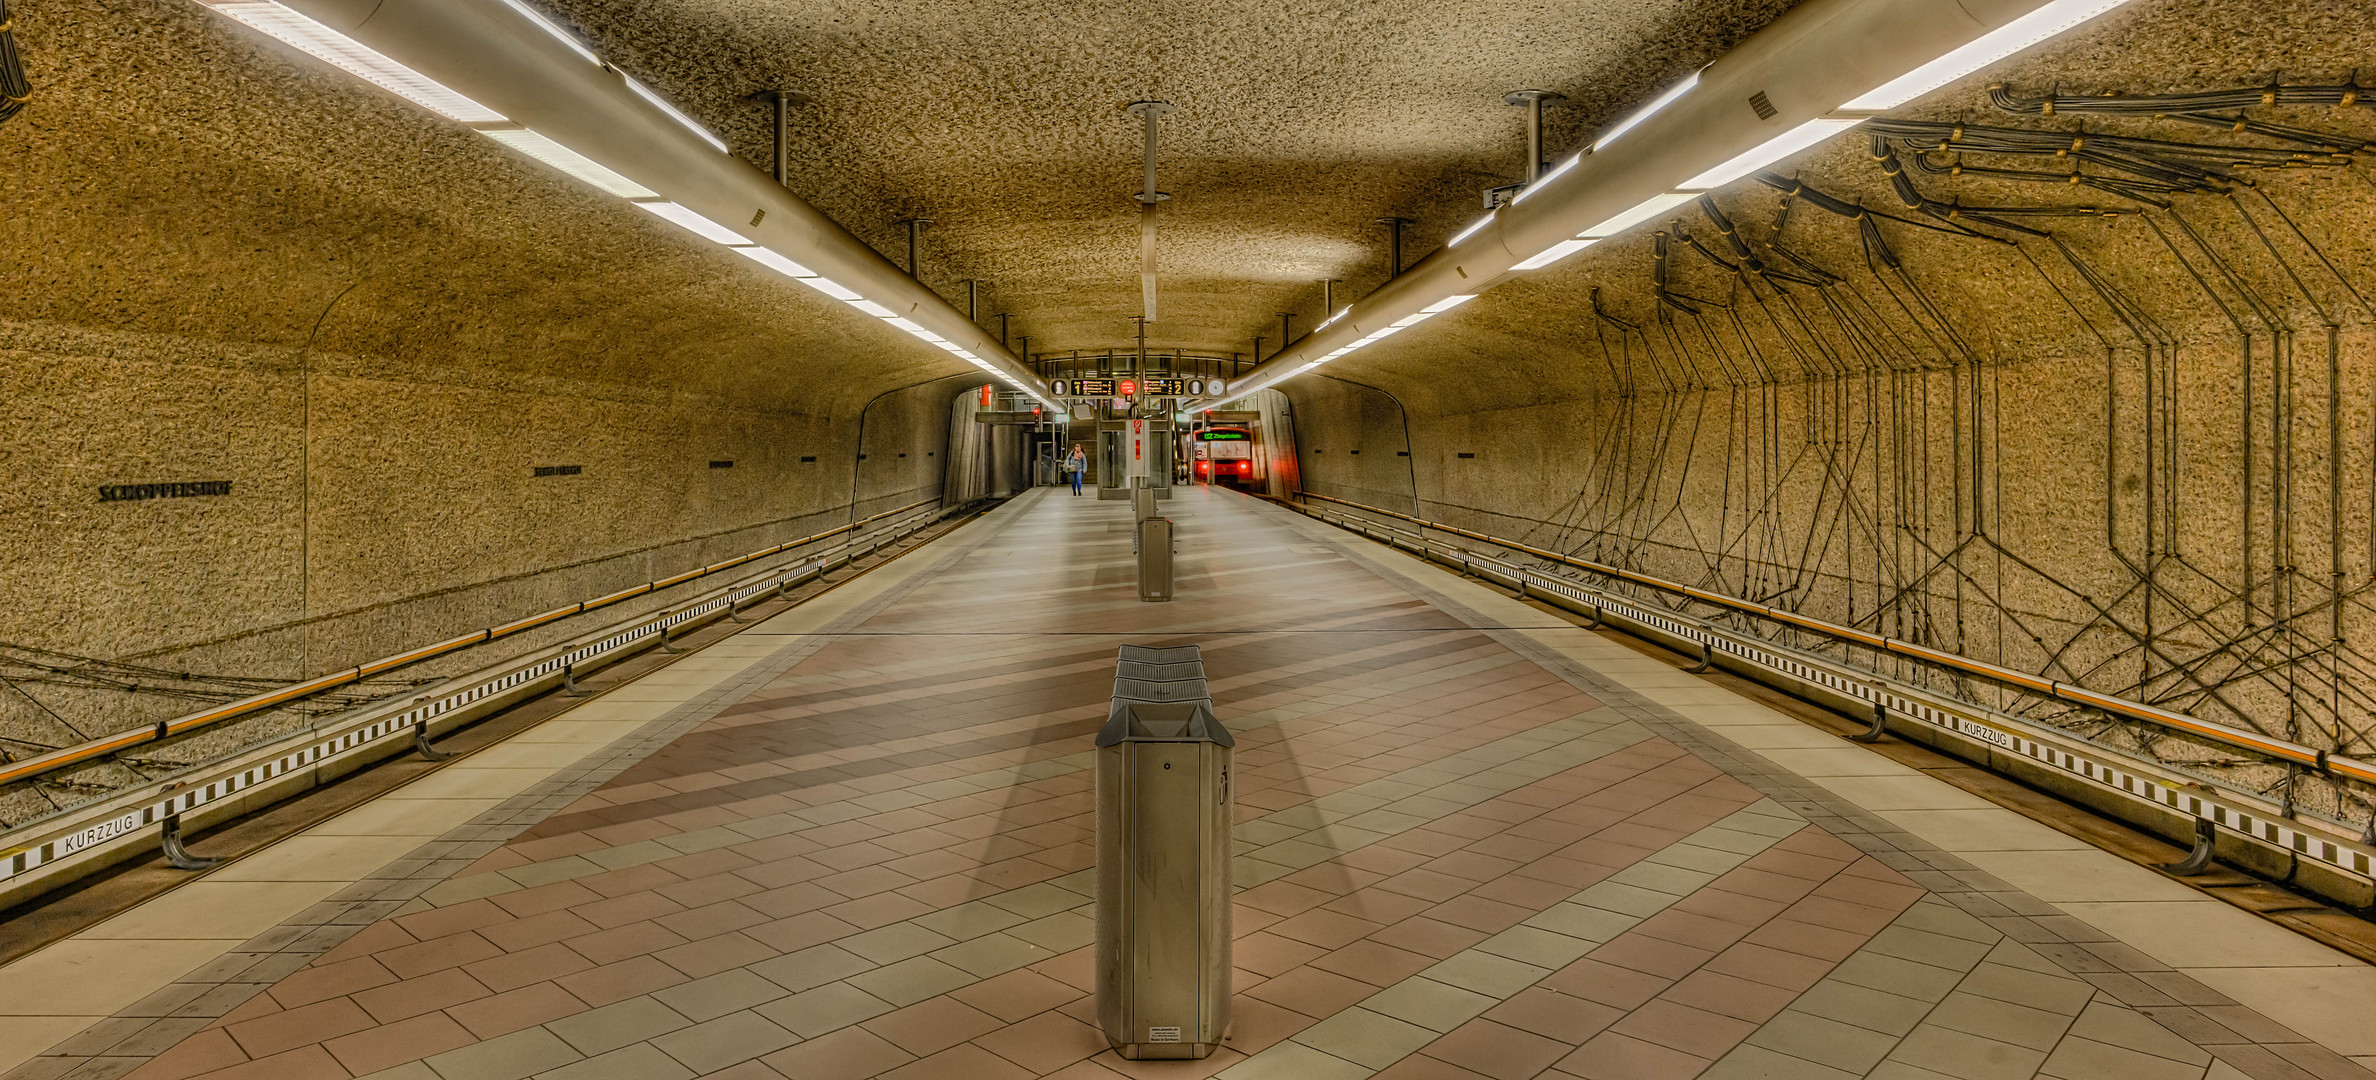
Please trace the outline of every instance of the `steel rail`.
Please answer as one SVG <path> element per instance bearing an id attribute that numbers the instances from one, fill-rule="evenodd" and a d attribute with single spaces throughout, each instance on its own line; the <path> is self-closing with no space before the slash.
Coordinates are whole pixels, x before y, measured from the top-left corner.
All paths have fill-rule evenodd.
<path id="1" fill-rule="evenodd" d="M 1731 610 L 1751 614 L 1816 633 L 2016 687 L 2048 697 L 2182 733 L 2236 749 L 2369 783 L 2376 783 L 2376 765 L 2300 744 L 2206 721 L 2075 685 L 1898 639 L 1870 633 L 1790 611 L 1682 584 L 1674 581 L 1368 505 L 1302 491 L 1300 497 L 1344 506 L 1506 549 Z"/>
<path id="2" fill-rule="evenodd" d="M 396 669 L 489 643 L 565 618 L 592 611 L 863 528 L 867 524 L 918 509 L 940 501 L 932 498 L 883 512 L 824 531 L 668 577 L 359 664 L 336 672 L 140 728 L 121 732 L 0 766 L 0 785 L 26 781 L 142 745 L 254 713 Z"/>

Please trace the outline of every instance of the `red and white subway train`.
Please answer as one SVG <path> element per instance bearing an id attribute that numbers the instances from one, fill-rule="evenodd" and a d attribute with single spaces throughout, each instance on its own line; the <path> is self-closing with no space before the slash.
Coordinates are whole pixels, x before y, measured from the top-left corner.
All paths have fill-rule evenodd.
<path id="1" fill-rule="evenodd" d="M 1257 432 L 1253 428 L 1241 426 L 1217 426 L 1191 432 L 1194 480 L 1249 490 L 1260 487 L 1266 480 Z"/>

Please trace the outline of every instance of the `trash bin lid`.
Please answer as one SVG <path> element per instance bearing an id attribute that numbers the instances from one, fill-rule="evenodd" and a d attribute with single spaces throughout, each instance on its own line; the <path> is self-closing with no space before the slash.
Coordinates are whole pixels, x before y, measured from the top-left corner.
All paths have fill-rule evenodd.
<path id="1" fill-rule="evenodd" d="M 1204 680 L 1148 681 L 1117 677 L 1114 684 L 1113 699 L 1117 701 L 1164 702 L 1177 702 L 1210 699 L 1208 684 Z"/>
<path id="2" fill-rule="evenodd" d="M 1097 736 L 1094 746 L 1102 748 L 1133 742 L 1209 742 L 1225 747 L 1234 747 L 1234 739 L 1213 713 L 1209 699 L 1178 702 L 1148 702 L 1117 699 L 1113 704 L 1108 723 Z"/>
<path id="3" fill-rule="evenodd" d="M 1197 645 L 1188 645 L 1169 647 L 1151 647 L 1124 644 L 1119 647 L 1119 660 L 1162 664 L 1201 661 L 1201 648 Z"/>
<path id="4" fill-rule="evenodd" d="M 1117 678 L 1151 682 L 1168 682 L 1205 679 L 1205 673 L 1201 662 L 1165 663 L 1150 663 L 1128 660 L 1118 661 L 1116 672 Z"/>

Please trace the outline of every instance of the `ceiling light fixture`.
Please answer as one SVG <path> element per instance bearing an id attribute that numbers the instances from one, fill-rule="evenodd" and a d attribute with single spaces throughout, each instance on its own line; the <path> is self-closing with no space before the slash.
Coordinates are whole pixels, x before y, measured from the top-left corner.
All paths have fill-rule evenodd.
<path id="1" fill-rule="evenodd" d="M 690 117 L 672 105 L 656 93 L 622 72 L 618 73 L 628 88 L 662 111 L 688 130 L 695 134 L 721 153 L 729 153 L 729 146 Z"/>
<path id="2" fill-rule="evenodd" d="M 1451 310 L 1476 298 L 1476 294 L 1461 294 L 1448 297 L 1423 309 L 1424 313 L 1435 314 Z"/>
<path id="3" fill-rule="evenodd" d="M 537 25 L 583 58 L 599 66 L 604 64 L 600 57 L 574 35 L 521 0 L 503 0 L 507 5 Z"/>
<path id="4" fill-rule="evenodd" d="M 1700 72 L 1694 71 L 1677 84 L 1667 90 L 1599 136 L 1592 145 L 1592 150 L 1596 152 L 1616 141 L 1641 123 L 1675 102 L 1697 86 L 1700 80 Z"/>
<path id="5" fill-rule="evenodd" d="M 1846 104 L 1843 108 L 1861 111 L 1879 111 L 1895 108 L 1994 63 L 2077 27 L 2129 2 L 2125 0 L 2055 0 Z"/>
<path id="6" fill-rule="evenodd" d="M 657 193 L 532 130 L 523 129 L 482 129 L 482 134 L 610 194 L 631 199 L 656 199 Z"/>
<path id="7" fill-rule="evenodd" d="M 1532 257 L 1513 266 L 1512 270 L 1523 271 L 1536 270 L 1553 264 L 1593 245 L 1598 240 L 1586 239 L 1571 239 L 1559 243 Z"/>
<path id="8" fill-rule="evenodd" d="M 638 201 L 631 204 L 677 225 L 704 238 L 729 247 L 743 247 L 753 244 L 749 239 L 677 203 L 665 201 Z"/>
<path id="9" fill-rule="evenodd" d="M 846 302 L 862 299 L 860 294 L 826 277 L 819 276 L 798 279 L 803 283 L 835 299 Z"/>
<path id="10" fill-rule="evenodd" d="M 1579 153 L 1564 160 L 1532 182 L 1528 183 L 1512 200 L 1513 204 L 1523 203 L 1534 193 L 1542 189 L 1546 184 L 1575 167 L 1582 159 L 1584 155 Z"/>
<path id="11" fill-rule="evenodd" d="M 1456 246 L 1491 224 L 1497 215 L 1490 212 L 1488 215 L 1469 225 L 1451 237 L 1446 243 L 1446 247 Z"/>
<path id="12" fill-rule="evenodd" d="M 441 115 L 465 123 L 499 123 L 507 120 L 503 115 L 376 52 L 298 12 L 272 0 L 239 0 L 211 5 L 224 14 Z"/>
<path id="13" fill-rule="evenodd" d="M 1586 230 L 1578 238 L 1596 240 L 1613 236 L 1634 226 L 1653 219 L 1678 206 L 1692 201 L 1696 196 L 1688 194 L 1670 192 L 1658 195 Z"/>
<path id="14" fill-rule="evenodd" d="M 1696 192 L 1715 189 L 1817 145 L 1860 124 L 1861 118 L 1836 119 L 1826 118 L 1809 121 L 1680 185 L 1685 191 Z"/>
<path id="15" fill-rule="evenodd" d="M 776 272 L 795 279 L 816 278 L 814 271 L 765 247 L 732 247 L 736 252 Z"/>

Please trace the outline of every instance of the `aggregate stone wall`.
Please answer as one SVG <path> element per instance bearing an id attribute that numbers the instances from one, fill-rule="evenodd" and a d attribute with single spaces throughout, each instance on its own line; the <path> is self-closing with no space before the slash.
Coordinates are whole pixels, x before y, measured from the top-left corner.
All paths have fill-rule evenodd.
<path id="1" fill-rule="evenodd" d="M 1942 154 L 1913 179 L 1924 196 L 1965 206 L 2104 208 L 2115 214 L 2011 218 L 2036 232 L 1982 228 L 2010 243 L 1952 235 L 1908 208 L 1875 164 L 1867 138 L 1841 138 L 1790 168 L 1814 188 L 1887 214 L 1872 230 L 1756 183 L 1731 185 L 1712 199 L 1768 265 L 1790 269 L 1784 250 L 1837 277 L 1832 285 L 1744 276 L 1713 218 L 1697 207 L 1492 291 L 1453 313 L 1284 386 L 1296 406 L 1305 489 L 1526 541 L 2359 756 L 2376 750 L 2376 241 L 2376 192 L 2363 163 L 2246 171 L 2228 189 L 2131 200 L 2061 182 L 2070 172 L 2112 173 L 2092 163 Z M 2314 10 L 2222 4 L 2145 6 L 1991 73 L 2023 92 L 2173 92 L 2261 85 L 2282 47 L 2285 83 L 2341 82 L 2370 43 L 2365 28 L 2313 40 Z M 2185 141 L 2267 145 L 2224 129 L 2141 118 L 2017 116 L 1994 110 L 1977 78 L 1908 112 L 1916 118 Z M 1966 684 L 1960 691 L 2205 768 L 2228 756 Z M 2344 146 L 2376 139 L 2376 111 L 2351 107 L 2251 108 L 2251 118 L 2329 133 Z M 2364 821 L 2365 802 L 2304 781 L 2292 793 L 2304 807 Z M 1943 171 L 1957 161 L 2052 174 L 2053 184 Z M 2279 793 L 2301 777 L 2245 768 L 2238 782 Z"/>
<path id="2" fill-rule="evenodd" d="M 12 9 L 38 97 L 0 131 L 0 466 L 0 541 L 11 586 L 0 617 L 0 754 L 19 757 L 629 586 L 940 495 L 954 362 L 873 320 L 190 4 L 66 0 Z M 138 764 L 151 774 L 291 729 L 316 714 L 496 659 L 474 651 L 161 748 Z M 113 765 L 0 796 L 0 827 L 133 778 Z M 690 587 L 522 635 L 502 648 L 531 649 L 678 599 Z M 93 677 L 89 658 L 135 666 Z"/>

